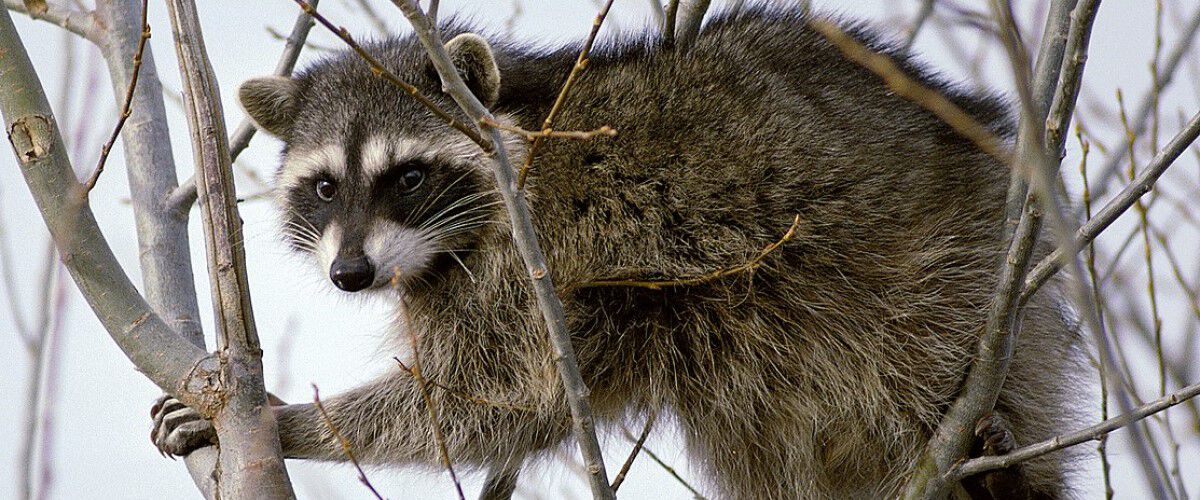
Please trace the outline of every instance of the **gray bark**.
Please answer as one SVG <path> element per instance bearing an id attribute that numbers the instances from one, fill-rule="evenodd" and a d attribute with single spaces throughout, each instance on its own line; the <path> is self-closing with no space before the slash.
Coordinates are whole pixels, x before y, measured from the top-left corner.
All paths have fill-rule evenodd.
<path id="1" fill-rule="evenodd" d="M 264 385 L 261 348 L 254 323 L 246 272 L 241 219 L 237 210 L 231 161 L 218 86 L 207 57 L 195 4 L 185 0 L 170 0 L 168 4 L 184 88 L 185 106 L 194 153 L 214 307 L 217 318 L 220 375 L 231 390 L 224 393 L 224 405 L 211 417 L 220 442 L 219 464 L 221 477 L 219 488 L 221 498 L 295 498 L 284 463 L 275 420 Z"/>

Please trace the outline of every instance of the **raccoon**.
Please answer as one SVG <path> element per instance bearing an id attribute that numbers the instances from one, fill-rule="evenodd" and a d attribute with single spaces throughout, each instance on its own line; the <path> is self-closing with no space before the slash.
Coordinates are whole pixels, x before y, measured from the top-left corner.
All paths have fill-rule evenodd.
<path id="1" fill-rule="evenodd" d="M 670 47 L 657 34 L 624 39 L 597 46 L 555 125 L 561 131 L 613 127 L 617 136 L 586 141 L 546 140 L 535 151 L 525 188 L 554 282 L 558 285 L 575 349 L 597 419 L 613 424 L 662 413 L 676 420 L 694 467 L 717 498 L 880 498 L 897 496 L 923 447 L 958 393 L 973 358 L 1003 257 L 1003 210 L 1010 170 L 919 106 L 894 95 L 877 76 L 857 65 L 808 26 L 812 13 L 760 5 L 712 17 L 688 47 Z M 239 101 L 261 128 L 285 141 L 277 182 L 285 235 L 296 250 L 311 257 L 341 291 L 377 295 L 404 308 L 396 325 L 399 353 L 413 334 L 450 456 L 457 463 L 510 470 L 571 438 L 570 417 L 545 328 L 496 190 L 487 154 L 400 89 L 373 75 L 360 57 L 347 50 L 316 63 L 293 78 L 265 77 L 242 84 Z M 993 420 L 1007 422 L 989 442 L 1035 442 L 1061 433 L 1079 423 L 1081 350 L 1059 292 L 1051 286 L 1031 299 Z M 574 61 L 578 45 L 542 50 L 492 36 L 452 19 L 439 27 L 468 86 L 505 124 L 538 130 Z M 391 374 L 324 402 L 334 423 L 364 463 L 436 464 L 439 456 L 423 397 L 412 375 L 397 367 Z M 845 27 L 858 41 L 892 57 L 909 76 L 942 93 L 1004 139 L 1014 129 L 1002 99 L 963 90 L 931 73 L 860 24 Z M 287 457 L 343 461 L 342 448 L 312 404 L 277 406 L 280 439 Z M 457 110 L 414 36 L 368 44 L 367 50 L 445 109 Z M 1019 470 L 1023 492 L 1039 499 L 1067 496 L 1069 460 L 1062 453 L 1028 461 Z M 161 429 L 156 436 L 165 450 L 183 455 L 212 434 Z M 508 146 L 517 164 L 527 159 L 529 144 L 513 133 Z"/>

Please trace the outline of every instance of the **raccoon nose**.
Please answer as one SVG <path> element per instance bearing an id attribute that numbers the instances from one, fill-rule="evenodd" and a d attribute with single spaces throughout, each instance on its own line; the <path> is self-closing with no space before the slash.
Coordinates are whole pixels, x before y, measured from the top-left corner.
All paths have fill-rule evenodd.
<path id="1" fill-rule="evenodd" d="M 330 279 L 339 289 L 349 292 L 354 292 L 362 290 L 370 286 L 374 280 L 375 268 L 366 256 L 351 258 L 339 258 L 334 261 L 330 270 Z"/>

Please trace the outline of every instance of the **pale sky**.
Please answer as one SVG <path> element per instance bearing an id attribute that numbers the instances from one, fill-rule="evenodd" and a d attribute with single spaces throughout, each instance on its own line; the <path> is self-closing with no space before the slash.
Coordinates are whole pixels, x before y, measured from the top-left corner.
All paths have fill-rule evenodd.
<path id="1" fill-rule="evenodd" d="M 198 496 L 181 461 L 163 459 L 149 442 L 149 406 L 161 392 L 136 370 L 103 330 L 68 281 L 68 306 L 64 317 L 52 430 L 53 498 L 190 498 Z M 269 202 L 242 203 L 250 281 L 269 389 L 289 401 L 311 400 L 310 382 L 328 396 L 367 380 L 388 367 L 391 354 L 380 349 L 388 332 L 388 308 L 336 292 L 315 267 L 291 255 L 278 234 L 275 213 Z M 283 45 L 266 30 L 288 33 L 298 9 L 291 0 L 236 1 L 199 1 L 206 42 L 220 86 L 230 131 L 244 116 L 233 100 L 237 85 L 246 79 L 270 73 Z M 1109 0 L 1103 3 L 1094 32 L 1086 76 L 1089 99 L 1112 104 L 1117 87 L 1140 98 L 1150 82 L 1148 65 L 1153 49 L 1153 3 L 1146 0 Z M 0 154 L 0 222 L 14 265 L 20 304 L 31 318 L 47 236 L 11 154 Z M 81 142 L 68 133 L 78 171 L 90 169 L 116 117 L 116 104 L 98 50 L 76 40 L 75 96 L 71 111 L 57 118 L 72 132 L 83 119 L 87 131 Z M 8 376 L 0 377 L 0 419 L 16 430 L 0 434 L 0 498 L 15 496 L 17 463 L 30 360 L 19 343 L 9 307 L 0 307 L 0 360 L 11 366 Z M 91 200 L 98 219 L 125 270 L 139 283 L 136 244 L 121 150 L 117 147 Z M 595 1 L 521 0 L 522 11 L 512 26 L 516 39 L 549 44 L 584 38 L 597 9 Z M 53 104 L 58 102 L 65 46 L 60 28 L 13 15 Z M 290 461 L 289 470 L 301 498 L 368 498 L 349 466 Z M 387 498 L 453 498 L 449 477 L 439 469 L 369 469 L 371 480 Z M 586 484 L 562 465 L 560 457 L 577 457 L 574 445 L 523 472 L 519 496 L 536 492 L 547 498 L 586 498 Z M 645 456 L 639 458 L 621 490 L 622 498 L 688 498 L 688 492 Z M 151 1 L 152 47 L 161 79 L 168 90 L 181 88 L 164 3 Z M 1197 108 L 1196 51 L 1164 98 L 1164 137 L 1177 129 L 1177 109 L 1190 117 Z M 911 20 L 917 0 L 823 1 L 812 2 L 820 8 L 883 22 L 900 15 Z M 496 31 L 504 31 L 516 0 L 473 2 L 446 0 L 441 12 L 459 12 Z M 647 0 L 617 0 L 601 40 L 643 30 L 652 24 Z M 935 26 L 927 26 L 914 49 L 925 62 L 955 78 L 966 77 Z M 660 425 L 647 445 L 697 486 L 704 483 L 689 467 L 672 428 Z M 276 166 L 280 142 L 259 134 L 239 162 L 269 179 Z M 211 341 L 211 312 L 198 214 L 193 211 L 191 243 L 205 329 Z M 1112 446 L 1118 497 L 1136 497 L 1143 488 L 1139 474 L 1128 466 L 1129 456 L 1119 437 Z M 345 0 L 323 0 L 320 11 L 358 36 L 370 36 L 372 26 Z M 182 111 L 168 100 L 175 159 L 181 179 L 190 176 L 192 164 Z M 1165 219 L 1161 224 L 1174 232 L 1173 248 L 1191 270 L 1196 260 L 1196 228 Z M 1177 168 L 1188 172 L 1166 180 L 1181 199 L 1196 201 L 1197 157 L 1188 155 Z M 1167 290 L 1163 309 L 1170 342 L 1177 340 L 1190 309 Z M 621 466 L 631 446 L 617 433 L 603 435 L 610 476 Z M 993 53 L 983 67 L 989 86 L 1002 91 L 1011 87 L 1003 57 Z M 1193 7 L 1189 1 L 1167 2 L 1167 47 L 1171 47 L 1178 24 Z M 1180 433 L 1186 467 L 1200 464 L 1200 442 L 1193 433 Z M 1153 388 L 1156 369 L 1150 356 L 1134 356 L 1140 385 Z M 1100 494 L 1095 463 L 1088 463 L 1079 484 L 1090 499 Z M 402 17 L 389 2 L 372 2 L 398 33 L 407 27 Z M 309 40 L 322 47 L 342 46 L 318 25 Z M 1079 149 L 1073 145 L 1063 166 L 1074 186 Z M 483 476 L 466 474 L 468 497 L 476 493 Z M 1096 132 L 1111 144 L 1118 131 L 1103 123 Z M 260 191 L 253 183 L 242 183 L 238 189 L 243 197 Z M 960 4 L 987 11 L 983 0 L 959 0 Z M 1131 227 L 1129 216 L 1114 229 L 1122 235 Z M 1200 492 L 1200 478 L 1192 477 L 1188 490 Z M 321 54 L 306 50 L 300 66 Z M 881 28 L 895 33 L 902 25 L 888 24 Z M 1025 20 L 1032 9 L 1021 8 Z"/>

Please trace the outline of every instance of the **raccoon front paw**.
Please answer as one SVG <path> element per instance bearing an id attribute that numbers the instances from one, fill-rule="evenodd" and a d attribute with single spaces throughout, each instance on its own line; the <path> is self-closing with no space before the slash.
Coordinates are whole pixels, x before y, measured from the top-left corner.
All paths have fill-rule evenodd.
<path id="1" fill-rule="evenodd" d="M 188 407 L 172 397 L 163 395 L 156 401 L 151 410 L 154 425 L 149 438 L 164 456 L 185 456 L 197 449 L 217 443 L 216 433 L 211 421 L 205 419 L 196 411 Z"/>
<path id="2" fill-rule="evenodd" d="M 1013 452 L 1017 447 L 1017 442 L 1011 431 L 1007 420 L 995 413 L 989 413 L 977 421 L 974 433 L 978 440 L 977 447 L 980 451 L 980 456 L 998 456 Z"/>
<path id="3" fill-rule="evenodd" d="M 1006 468 L 990 471 L 964 479 L 963 484 L 972 500 L 1023 500 L 1033 498 L 1029 483 L 1019 463 Z M 990 413 L 977 421 L 974 430 L 976 441 L 973 446 L 972 456 L 998 456 L 1013 452 L 1019 445 L 1011 430 L 1009 422 L 999 414 Z"/>

